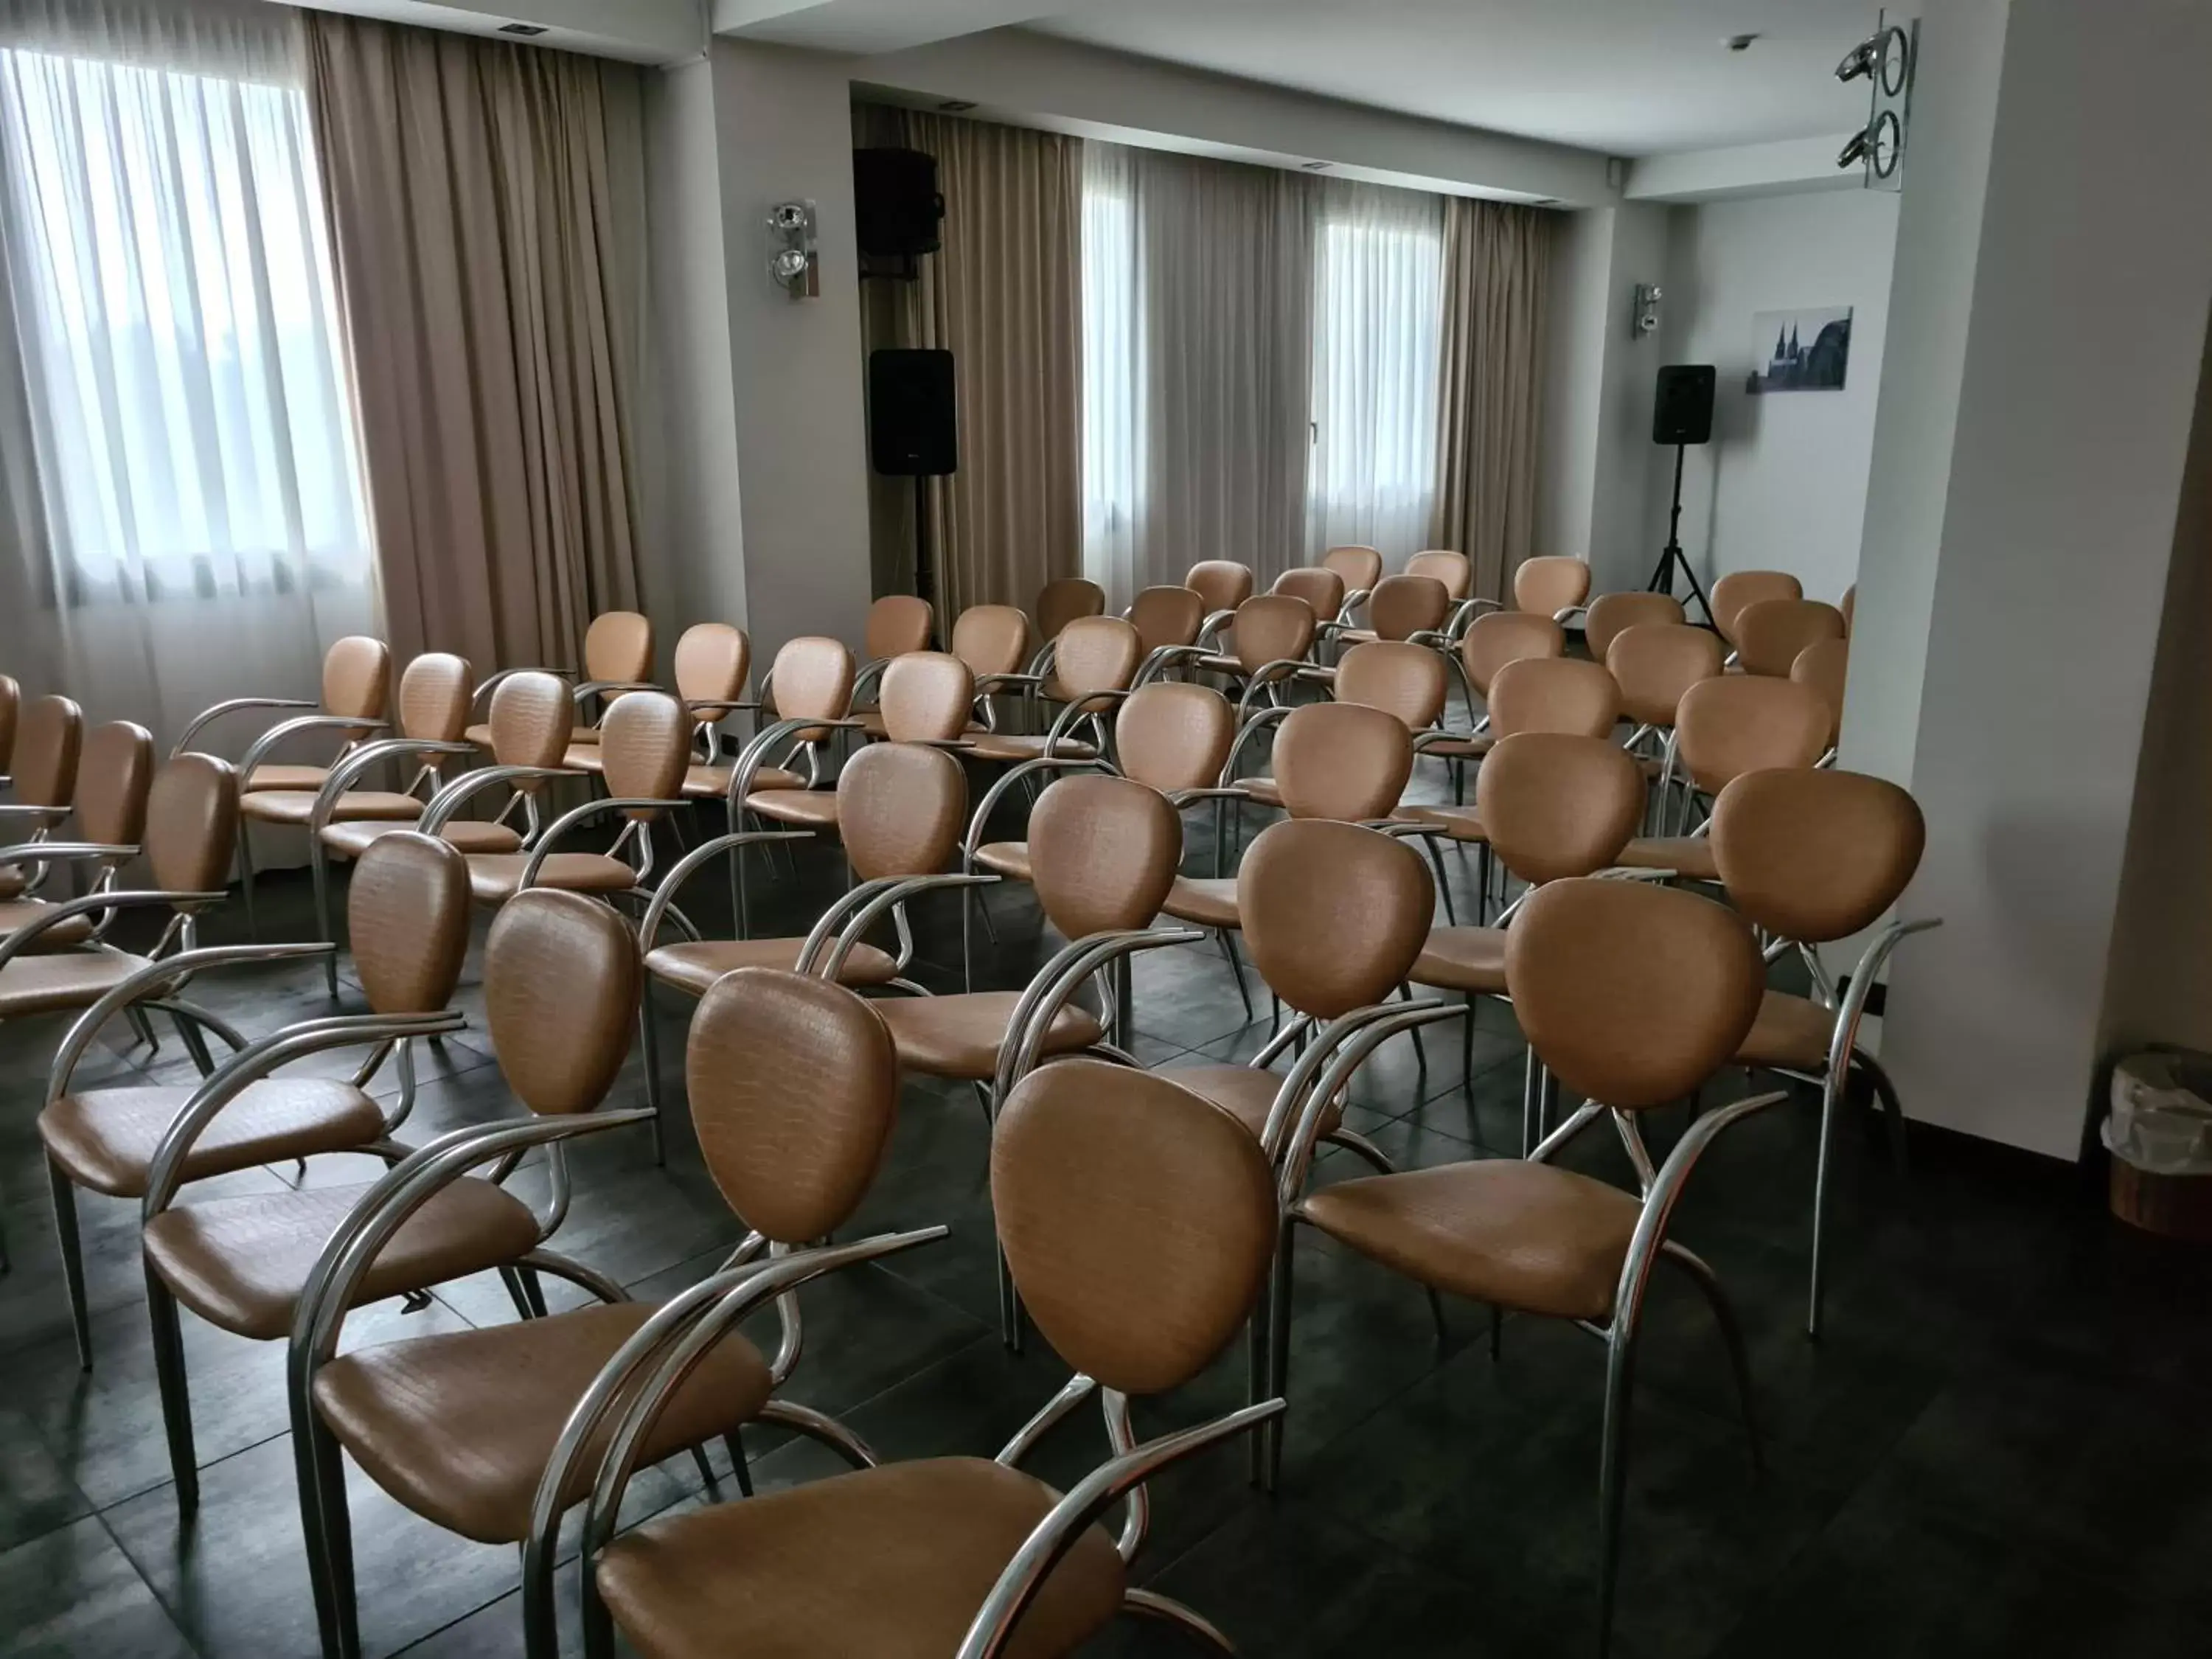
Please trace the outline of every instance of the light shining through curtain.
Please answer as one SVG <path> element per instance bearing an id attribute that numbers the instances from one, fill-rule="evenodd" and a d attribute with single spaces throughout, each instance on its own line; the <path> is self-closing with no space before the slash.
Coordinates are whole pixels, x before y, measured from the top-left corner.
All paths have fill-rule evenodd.
<path id="1" fill-rule="evenodd" d="M 0 154 L 9 178 L 4 206 L 9 267 L 52 552 L 53 595 L 63 605 L 367 588 L 371 561 L 331 275 L 304 96 L 295 87 L 15 48 L 0 52 Z"/>
<path id="2" fill-rule="evenodd" d="M 1308 554 L 1315 558 L 1333 545 L 1352 544 L 1376 546 L 1393 568 L 1430 542 L 1437 450 L 1443 253 L 1442 200 L 1433 196 L 1371 186 L 1332 185 L 1324 197 L 1318 234 L 1310 368 L 1314 451 L 1308 475 Z"/>
<path id="3" fill-rule="evenodd" d="M 1127 152 L 1119 147 L 1095 142 L 1085 145 L 1082 217 L 1080 280 L 1083 338 L 1083 529 L 1085 574 L 1106 590 L 1115 608 L 1124 607 L 1146 582 L 1138 566 L 1139 532 L 1143 512 L 1145 355 L 1139 294 L 1137 216 Z"/>

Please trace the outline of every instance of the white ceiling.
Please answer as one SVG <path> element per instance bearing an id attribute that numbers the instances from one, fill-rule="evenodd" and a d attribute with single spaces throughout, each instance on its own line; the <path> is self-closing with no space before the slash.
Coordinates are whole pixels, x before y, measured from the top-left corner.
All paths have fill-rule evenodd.
<path id="1" fill-rule="evenodd" d="M 1430 118 L 1632 156 L 1810 137 L 1856 129 L 1866 119 L 1866 83 L 1838 84 L 1832 71 L 1850 46 L 1873 32 L 1878 7 L 1863 0 L 1061 0 L 1061 12 L 1026 27 L 1107 47 Z M 1741 54 L 1726 49 L 1724 38 L 1753 31 L 1762 37 Z"/>

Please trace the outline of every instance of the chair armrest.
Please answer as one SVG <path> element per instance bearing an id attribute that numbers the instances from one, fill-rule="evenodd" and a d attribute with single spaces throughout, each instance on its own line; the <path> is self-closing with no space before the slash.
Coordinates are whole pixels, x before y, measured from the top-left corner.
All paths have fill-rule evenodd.
<path id="1" fill-rule="evenodd" d="M 1074 727 L 1085 720 L 1103 716 L 1109 711 L 1091 706 L 1103 701 L 1119 708 L 1133 693 L 1127 690 L 1110 688 L 1085 694 L 1065 706 L 1046 734 L 1042 754 L 1048 757 L 1056 757 L 1059 745 Z"/>
<path id="2" fill-rule="evenodd" d="M 1248 802 L 1253 799 L 1251 792 L 1246 789 L 1226 786 L 1212 787 L 1198 787 L 1174 792 L 1168 798 L 1179 809 L 1198 802 L 1212 799 L 1236 799 Z"/>
<path id="3" fill-rule="evenodd" d="M 244 697 L 220 702 L 204 710 L 190 721 L 171 752 L 171 759 L 189 751 L 191 742 L 204 727 L 217 720 L 234 713 L 259 709 L 314 709 L 320 707 L 315 701 L 289 698 Z"/>
<path id="4" fill-rule="evenodd" d="M 1238 770 L 1240 757 L 1249 740 L 1266 728 L 1285 720 L 1292 710 L 1277 706 L 1261 709 L 1241 720 L 1218 778 L 1218 786 L 1224 789 L 1231 788 Z"/>
<path id="5" fill-rule="evenodd" d="M 1006 1651 L 1018 1618 L 1063 1556 L 1109 1508 L 1158 1474 L 1197 1453 L 1254 1429 L 1286 1410 L 1286 1401 L 1279 1398 L 1247 1407 L 1215 1421 L 1158 1438 L 1104 1463 L 1072 1489 L 1029 1535 L 997 1581 L 963 1638 L 955 1659 L 997 1659 Z"/>
<path id="6" fill-rule="evenodd" d="M 744 797 L 751 793 L 753 783 L 775 744 L 805 731 L 825 728 L 860 728 L 861 721 L 848 717 L 817 719 L 795 717 L 780 718 L 750 740 L 733 765 L 727 801 L 733 808 L 741 805 Z"/>
<path id="7" fill-rule="evenodd" d="M 441 789 L 428 802 L 416 824 L 422 833 L 436 836 L 467 800 L 495 784 L 517 782 L 527 780 L 546 781 L 575 775 L 564 769 L 519 766 L 495 766 L 471 771 Z"/>
<path id="8" fill-rule="evenodd" d="M 12 819 L 29 820 L 42 828 L 60 823 L 70 817 L 75 809 L 73 805 L 43 805 L 12 803 L 0 804 L 0 823 L 5 823 Z"/>
<path id="9" fill-rule="evenodd" d="M 1202 620 L 1194 646 L 1203 655 L 1206 641 L 1215 635 L 1220 629 L 1233 624 L 1236 614 L 1234 608 L 1215 611 Z"/>
<path id="10" fill-rule="evenodd" d="M 856 672 L 852 690 L 848 697 L 848 707 L 862 707 L 862 699 L 877 690 L 892 659 L 874 659 L 861 665 Z"/>
<path id="11" fill-rule="evenodd" d="M 1278 1174 L 1279 1200 L 1286 1212 L 1296 1201 L 1310 1165 L 1325 1105 L 1344 1091 L 1361 1064 L 1389 1037 L 1452 1018 L 1473 1018 L 1468 1003 L 1432 1000 L 1401 1003 L 1382 1003 L 1352 1011 L 1330 1024 L 1300 1055 L 1279 1088 L 1261 1133 L 1262 1147 Z"/>
<path id="12" fill-rule="evenodd" d="M 1053 1428 L 1098 1390 L 1096 1380 L 1079 1372 L 1072 1377 L 1057 1395 L 1026 1423 L 997 1455 L 994 1461 L 1006 1468 L 1017 1468 Z"/>
<path id="13" fill-rule="evenodd" d="M 1151 949 L 1204 941 L 1204 930 L 1184 927 L 1154 930 L 1133 930 L 1092 935 L 1065 945 L 1026 986 L 1002 1036 L 995 1079 L 996 1099 L 1005 1101 L 1019 1081 L 1036 1067 L 1042 1042 L 1053 1021 L 1082 985 L 1113 961 Z"/>
<path id="14" fill-rule="evenodd" d="M 994 884 L 1001 878 L 993 874 L 947 873 L 915 878 L 891 878 L 884 891 L 874 893 L 860 904 L 841 930 L 819 973 L 821 977 L 837 982 L 848 956 L 878 916 L 909 898 L 927 890 Z M 796 971 L 804 974 L 816 971 L 812 965 L 822 950 L 825 916 L 809 934 L 796 965 Z"/>
<path id="15" fill-rule="evenodd" d="M 73 917 L 97 914 L 106 910 L 143 908 L 160 905 L 180 908 L 189 905 L 204 906 L 221 902 L 228 893 L 145 890 L 96 893 L 52 905 L 41 911 L 34 921 L 0 939 L 0 971 L 58 924 Z"/>
<path id="16" fill-rule="evenodd" d="M 1586 617 L 1589 607 L 1586 604 L 1563 607 L 1553 614 L 1553 621 L 1564 628 L 1575 619 Z"/>
<path id="17" fill-rule="evenodd" d="M 760 842 L 786 842 L 813 838 L 812 831 L 790 830 L 783 831 L 740 831 L 714 837 L 687 854 L 671 868 L 658 884 L 639 926 L 640 957 L 648 956 L 655 947 L 659 929 L 679 889 L 711 859 L 735 847 Z"/>
<path id="18" fill-rule="evenodd" d="M 519 883 L 518 890 L 526 890 L 534 885 L 539 872 L 558 840 L 576 827 L 592 819 L 617 811 L 659 811 L 680 809 L 686 804 L 681 800 L 648 798 L 605 798 L 587 802 L 565 814 L 540 835 L 526 861 Z"/>
<path id="19" fill-rule="evenodd" d="M 618 693 L 656 690 L 659 689 L 654 683 L 644 681 L 592 681 L 580 684 L 572 690 L 572 701 L 580 704 L 588 697 Z"/>
<path id="20" fill-rule="evenodd" d="M 761 705 L 756 701 L 722 699 L 684 699 L 685 705 L 696 717 L 706 711 L 713 711 L 718 718 L 737 712 L 758 709 Z"/>
<path id="21" fill-rule="evenodd" d="M 986 792 L 971 818 L 963 845 L 963 871 L 969 869 L 975 849 L 981 845 L 992 812 L 1014 785 L 1042 770 L 1110 769 L 1095 757 L 1056 757 L 1046 755 L 1017 763 L 998 777 Z"/>
<path id="22" fill-rule="evenodd" d="M 125 860 L 137 856 L 143 848 L 131 845 L 52 842 L 35 842 L 0 848 L 0 866 L 98 860 Z"/>
<path id="23" fill-rule="evenodd" d="M 222 1109 L 250 1085 L 296 1059 L 338 1048 L 386 1042 L 410 1036 L 442 1035 L 465 1028 L 466 1018 L 456 1010 L 436 1014 L 399 1016 L 343 1016 L 303 1022 L 264 1037 L 230 1057 L 199 1085 L 170 1124 L 151 1159 L 142 1207 L 142 1221 L 149 1221 L 169 1207 L 184 1181 L 184 1165 L 191 1148 Z"/>
<path id="24" fill-rule="evenodd" d="M 365 744 L 340 757 L 331 767 L 310 811 L 310 830 L 316 834 L 326 826 L 339 801 L 363 774 L 386 759 L 432 756 L 473 757 L 477 751 L 474 744 L 400 738 Z"/>
<path id="25" fill-rule="evenodd" d="M 1841 1076 L 1840 1066 L 1848 1064 L 1871 992 L 1891 955 L 1905 939 L 1942 927 L 1942 918 L 1926 918 L 1912 921 L 1893 921 L 1873 939 L 1853 969 L 1844 994 L 1838 1006 L 1830 1048 L 1831 1073 Z"/>
<path id="26" fill-rule="evenodd" d="M 253 771 L 266 756 L 291 738 L 313 732 L 338 729 L 363 732 L 383 732 L 390 729 L 386 721 L 325 714 L 316 714 L 282 722 L 266 732 L 250 746 L 237 767 L 242 792 L 249 787 Z"/>

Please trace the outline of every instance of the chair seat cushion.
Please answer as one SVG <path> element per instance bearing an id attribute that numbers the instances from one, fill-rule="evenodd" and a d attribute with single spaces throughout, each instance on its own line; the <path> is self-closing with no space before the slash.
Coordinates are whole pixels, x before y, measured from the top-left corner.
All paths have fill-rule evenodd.
<path id="1" fill-rule="evenodd" d="M 1233 878 L 1186 878 L 1178 876 L 1162 907 L 1167 915 L 1202 926 L 1237 930 L 1241 925 L 1237 897 L 1237 881 Z"/>
<path id="2" fill-rule="evenodd" d="M 1266 775 L 1236 779 L 1234 787 L 1247 793 L 1254 803 L 1265 806 L 1280 808 L 1283 804 L 1279 787 L 1273 778 Z"/>
<path id="3" fill-rule="evenodd" d="M 1495 745 L 1497 739 L 1489 733 L 1449 738 L 1425 745 L 1420 752 L 1425 757 L 1456 760 L 1479 759 L 1486 756 Z"/>
<path id="4" fill-rule="evenodd" d="M 1472 843 L 1486 843 L 1489 838 L 1474 807 L 1442 807 L 1413 805 L 1401 808 L 1398 816 L 1409 820 L 1435 825 L 1452 839 Z"/>
<path id="5" fill-rule="evenodd" d="M 440 837 L 467 854 L 498 854 L 517 852 L 523 843 L 520 833 L 507 826 L 484 821 L 457 818 L 447 822 Z M 356 858 L 376 840 L 390 834 L 415 828 L 415 821 L 367 820 L 329 824 L 321 834 L 324 846 L 343 857 Z"/>
<path id="6" fill-rule="evenodd" d="M 996 1073 L 1000 1048 L 1022 995 L 1006 992 L 884 999 L 872 1004 L 891 1030 L 902 1066 L 929 1075 L 966 1080 L 989 1081 Z M 1095 1016 L 1072 1004 L 1060 1009 L 1048 1029 L 1040 1051 L 1048 1056 L 1079 1051 L 1101 1040 L 1103 1031 Z"/>
<path id="7" fill-rule="evenodd" d="M 734 771 L 733 766 L 696 764 L 690 769 L 681 792 L 687 798 L 723 799 L 728 795 Z M 803 777 L 778 767 L 761 767 L 754 776 L 754 787 L 763 790 L 798 790 L 805 787 Z"/>
<path id="8" fill-rule="evenodd" d="M 617 893 L 627 891 L 637 884 L 636 872 L 620 860 L 601 854 L 555 853 L 544 859 L 533 881 L 533 886 L 587 893 Z M 530 855 L 518 853 L 470 856 L 468 862 L 471 893 L 479 902 L 502 903 L 520 891 L 522 877 L 530 862 Z"/>
<path id="9" fill-rule="evenodd" d="M 85 1008 L 149 963 L 143 958 L 104 947 L 95 950 L 27 955 L 15 958 L 0 970 L 0 1018 Z"/>
<path id="10" fill-rule="evenodd" d="M 568 769 L 593 774 L 604 773 L 605 763 L 600 745 L 596 742 L 582 742 L 579 733 L 565 751 L 562 763 Z"/>
<path id="11" fill-rule="evenodd" d="M 355 820 L 386 820 L 411 824 L 422 813 L 425 803 L 419 798 L 400 793 L 376 791 L 351 791 L 342 795 L 333 803 L 331 823 Z M 318 795 L 313 792 L 266 790 L 242 796 L 240 811 L 246 817 L 264 822 L 305 826 L 310 822 Z"/>
<path id="12" fill-rule="evenodd" d="M 1346 629 L 1338 632 L 1335 636 L 1340 645 L 1347 647 L 1361 643 L 1377 642 L 1381 637 L 1373 629 Z"/>
<path id="13" fill-rule="evenodd" d="M 1018 763 L 1042 757 L 1044 752 L 1047 735 L 984 732 L 969 736 L 970 753 L 981 759 Z M 1095 745 L 1064 736 L 1054 750 L 1054 757 L 1089 760 L 1097 757 Z"/>
<path id="14" fill-rule="evenodd" d="M 222 1109 L 194 1145 L 185 1162 L 185 1179 L 194 1181 L 252 1166 L 359 1146 L 378 1139 L 384 1133 L 384 1115 L 374 1099 L 349 1084 L 334 1079 L 278 1078 L 253 1082 Z M 194 1092 L 191 1088 L 149 1086 L 94 1091 L 61 1097 L 41 1111 L 37 1124 L 51 1158 L 81 1188 L 119 1198 L 142 1198 L 153 1158 L 167 1130 Z"/>
<path id="15" fill-rule="evenodd" d="M 897 1462 L 647 1522 L 610 1545 L 597 1566 L 597 1585 L 621 1631 L 643 1659 L 720 1659 L 738 1654 L 766 1659 L 836 1655 L 855 1659 L 944 1659 L 955 1652 L 998 1577 L 1060 1496 L 1030 1475 L 977 1458 Z M 1109 1536 L 1095 1524 L 1085 1531 L 1045 1581 L 1001 1650 L 1008 1659 L 1060 1659 L 1115 1618 L 1125 1592 L 1125 1571 Z"/>
<path id="16" fill-rule="evenodd" d="M 723 975 L 740 969 L 759 967 L 786 972 L 796 971 L 798 957 L 806 940 L 799 938 L 687 942 L 658 947 L 646 958 L 646 969 L 659 981 L 702 996 Z M 874 945 L 861 942 L 848 954 L 840 973 L 840 981 L 850 987 L 885 986 L 899 976 L 896 959 Z"/>
<path id="17" fill-rule="evenodd" d="M 316 1375 L 315 1404 L 337 1437 L 377 1484 L 409 1509 L 453 1533 L 484 1543 L 518 1543 L 526 1535 L 534 1494 L 568 1415 L 606 1364 L 655 1310 L 650 1303 L 588 1306 L 544 1319 L 384 1344 L 339 1358 Z M 715 1346 L 670 1400 L 644 1442 L 641 1466 L 740 1426 L 757 1414 L 773 1389 L 769 1367 L 753 1345 L 734 1333 Z M 609 1429 L 603 1424 L 601 1436 L 578 1462 L 568 1502 L 581 1501 L 597 1473 Z"/>
<path id="18" fill-rule="evenodd" d="M 1711 841 L 1707 837 L 1639 837 L 1630 842 L 1613 862 L 1620 867 L 1672 871 L 1685 879 L 1718 883 L 1720 877 Z"/>
<path id="19" fill-rule="evenodd" d="M 1833 1012 L 1815 1001 L 1771 989 L 1764 994 L 1759 1013 L 1733 1063 L 1742 1066 L 1783 1068 L 1820 1074 L 1826 1071 L 1835 1018 Z"/>
<path id="20" fill-rule="evenodd" d="M 296 1190 L 182 1204 L 153 1218 L 143 1229 L 145 1256 L 181 1303 L 223 1329 L 255 1340 L 280 1340 L 290 1333 L 299 1294 L 326 1242 L 369 1188 L 366 1186 Z M 401 1227 L 366 1275 L 356 1305 L 364 1305 L 512 1261 L 536 1247 L 540 1230 L 528 1206 L 489 1181 L 467 1176 L 439 1191 Z"/>
<path id="21" fill-rule="evenodd" d="M 469 726 L 464 734 L 466 741 L 488 750 L 493 748 L 490 726 L 487 723 Z"/>
<path id="22" fill-rule="evenodd" d="M 1620 1273 L 1642 1208 L 1634 1195 L 1576 1173 L 1514 1158 L 1470 1161 L 1336 1183 L 1309 1194 L 1300 1211 L 1312 1224 L 1357 1251 L 1426 1285 L 1512 1310 L 1570 1319 L 1604 1320 L 1612 1311 Z"/>
<path id="23" fill-rule="evenodd" d="M 853 717 L 858 721 L 860 732 L 868 738 L 881 738 L 887 736 L 887 725 L 880 708 L 871 707 L 857 712 Z"/>
<path id="24" fill-rule="evenodd" d="M 329 769 L 318 766 L 295 764 L 263 764 L 257 767 L 241 786 L 241 795 L 272 791 L 316 793 L 327 780 Z"/>
<path id="25" fill-rule="evenodd" d="M 92 936 L 96 918 L 81 915 L 61 921 L 41 934 L 30 948 L 33 953 L 79 945 Z M 46 902 L 36 899 L 0 900 L 0 938 L 32 926 L 52 908 Z"/>
<path id="26" fill-rule="evenodd" d="M 1247 1066 L 1218 1065 L 1166 1069 L 1155 1073 L 1216 1103 L 1246 1125 L 1256 1138 L 1261 1133 L 1285 1078 L 1281 1074 Z M 1322 1132 L 1324 1135 L 1338 1127 L 1342 1115 L 1339 1106 L 1325 1113 Z"/>
<path id="27" fill-rule="evenodd" d="M 21 896 L 27 886 L 28 878 L 26 872 L 19 866 L 0 867 L 0 900 L 11 900 Z"/>
<path id="28" fill-rule="evenodd" d="M 812 790 L 793 788 L 757 790 L 745 798 L 744 806 L 757 815 L 779 823 L 815 830 L 834 830 L 837 824 L 837 795 L 834 790 Z"/>
<path id="29" fill-rule="evenodd" d="M 1013 880 L 1026 882 L 1033 881 L 1033 866 L 1026 842 L 988 842 L 976 848 L 973 860 L 977 867 Z"/>
<path id="30" fill-rule="evenodd" d="M 1505 952 L 1508 934 L 1502 929 L 1466 927 L 1433 927 L 1409 978 L 1416 984 L 1475 994 L 1501 995 L 1506 994 Z"/>

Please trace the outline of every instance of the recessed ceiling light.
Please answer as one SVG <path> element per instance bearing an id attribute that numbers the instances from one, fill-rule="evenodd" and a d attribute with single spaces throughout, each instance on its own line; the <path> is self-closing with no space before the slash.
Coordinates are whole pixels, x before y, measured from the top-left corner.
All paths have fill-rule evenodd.
<path id="1" fill-rule="evenodd" d="M 1761 36 L 1756 33 L 1747 33 L 1723 38 L 1723 43 L 1731 52 L 1741 52 L 1746 51 Z"/>
<path id="2" fill-rule="evenodd" d="M 977 107 L 975 101 L 958 99 L 943 100 L 936 106 L 939 111 L 945 112 L 961 113 L 972 111 Z"/>
<path id="3" fill-rule="evenodd" d="M 1321 172 L 1328 170 L 1333 164 L 1324 161 L 1314 161 L 1301 164 L 1304 171 Z"/>
<path id="4" fill-rule="evenodd" d="M 496 32 L 507 35 L 525 38 L 532 38 L 542 35 L 549 32 L 548 27 L 522 22 L 511 22 L 499 26 Z"/>

